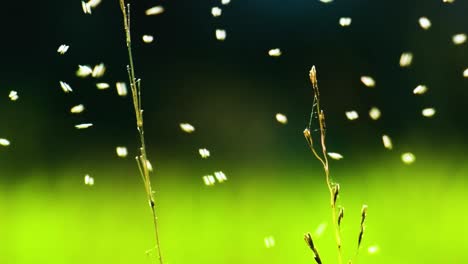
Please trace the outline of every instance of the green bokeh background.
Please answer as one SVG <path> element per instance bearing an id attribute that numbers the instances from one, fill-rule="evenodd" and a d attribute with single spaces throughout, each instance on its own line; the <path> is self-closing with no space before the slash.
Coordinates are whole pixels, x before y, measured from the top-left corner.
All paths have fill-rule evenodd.
<path id="1" fill-rule="evenodd" d="M 317 1 L 233 0 L 218 19 L 211 17 L 210 10 L 219 1 L 137 1 L 132 5 L 135 54 L 138 75 L 142 78 L 148 152 L 155 169 L 154 178 L 160 224 L 162 250 L 166 264 L 190 263 L 315 263 L 302 238 L 305 232 L 314 232 L 322 223 L 329 223 L 324 233 L 314 238 L 324 263 L 336 263 L 327 191 L 321 167 L 307 148 L 302 132 L 308 121 L 312 100 L 308 72 L 313 63 L 317 66 L 323 107 L 327 116 L 328 150 L 344 154 L 344 160 L 331 162 L 331 175 L 342 187 L 339 204 L 346 210 L 343 226 L 343 249 L 347 259 L 355 255 L 361 205 L 368 204 L 369 211 L 363 245 L 357 263 L 467 263 L 468 259 L 466 242 L 468 217 L 466 199 L 468 168 L 466 149 L 468 128 L 464 107 L 467 99 L 468 79 L 461 76 L 468 63 L 467 45 L 453 46 L 451 36 L 468 30 L 466 15 L 468 4 L 460 0 L 448 5 L 438 1 L 336 1 L 327 5 Z M 127 62 L 118 1 L 105 0 L 89 17 L 82 13 L 80 1 L 54 1 L 29 3 L 7 2 L 4 7 L 0 71 L 0 138 L 9 138 L 12 146 L 0 148 L 0 263 L 150 263 L 155 261 L 152 222 L 142 183 L 133 160 L 138 146 L 130 97 L 118 97 L 114 89 L 97 91 L 94 79 L 79 79 L 74 76 L 78 64 L 106 63 L 107 71 L 101 81 L 112 83 L 126 80 L 125 66 Z M 203 185 L 202 176 L 220 170 L 228 176 L 228 182 L 210 187 Z M 156 4 L 163 4 L 167 11 L 159 17 L 144 17 L 144 10 Z M 403 69 L 398 66 L 400 53 L 413 51 L 414 61 L 411 67 Z M 371 75 L 378 81 L 375 89 L 364 88 L 358 78 L 363 75 Z M 434 25 L 427 32 L 419 28 L 417 21 L 420 16 L 428 16 Z M 366 113 L 373 106 L 378 106 L 383 114 L 380 120 L 371 122 Z M 408 150 L 416 155 L 416 162 L 409 166 L 401 162 L 400 155 Z M 393 137 L 394 150 L 383 149 L 380 136 L 385 133 Z M 190 135 L 182 133 L 178 127 L 180 122 L 191 122 L 197 131 Z M 77 117 L 67 113 L 70 107 L 80 103 L 86 106 L 85 112 Z M 423 107 L 436 107 L 437 113 L 433 119 L 422 118 L 420 112 Z M 127 159 L 116 158 L 115 147 L 119 145 L 127 146 L 130 153 Z M 411 91 L 419 84 L 427 84 L 430 92 L 418 98 Z M 216 27 L 227 29 L 227 39 L 220 43 L 213 38 Z M 356 109 L 362 117 L 354 122 L 347 121 L 343 112 Z M 340 28 L 337 22 L 342 15 L 354 18 L 350 28 Z M 75 91 L 65 95 L 57 84 L 61 80 L 70 83 Z M 141 34 L 155 34 L 155 43 L 148 45 L 140 41 Z M 278 112 L 287 114 L 288 125 L 278 124 L 273 117 Z M 280 58 L 267 57 L 267 50 L 279 47 L 284 52 Z M 201 160 L 197 152 L 204 146 L 213 154 L 208 160 Z M 57 46 L 64 43 L 71 45 L 65 56 L 56 55 Z M 82 122 L 93 122 L 93 128 L 78 131 L 73 126 Z M 96 184 L 92 187 L 82 184 L 85 173 L 93 176 Z M 9 90 L 17 90 L 20 97 L 17 102 L 8 101 Z M 274 236 L 275 246 L 267 249 L 264 238 Z M 378 246 L 377 254 L 367 254 L 370 246 Z"/>

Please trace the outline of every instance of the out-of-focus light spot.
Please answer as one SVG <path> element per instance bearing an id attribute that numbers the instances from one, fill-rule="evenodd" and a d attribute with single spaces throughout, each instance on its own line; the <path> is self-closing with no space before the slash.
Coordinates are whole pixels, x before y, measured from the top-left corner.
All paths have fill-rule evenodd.
<path id="1" fill-rule="evenodd" d="M 204 148 L 200 149 L 199 148 L 199 153 L 201 157 L 205 159 L 209 157 L 210 157 L 210 151 L 208 149 Z"/>
<path id="2" fill-rule="evenodd" d="M 93 124 L 91 123 L 81 123 L 83 124 L 79 124 L 75 125 L 75 128 L 78 129 L 86 129 L 93 126 Z"/>
<path id="3" fill-rule="evenodd" d="M 370 88 L 375 87 L 376 83 L 374 79 L 372 77 L 368 76 L 362 76 L 360 80 L 361 80 L 362 83 L 366 86 Z"/>
<path id="4" fill-rule="evenodd" d="M 85 185 L 92 186 L 94 185 L 94 178 L 88 175 L 85 175 L 84 180 Z"/>
<path id="5" fill-rule="evenodd" d="M 393 146 L 391 138 L 387 135 L 383 135 L 382 137 L 382 141 L 385 148 L 390 150 L 394 147 Z"/>
<path id="6" fill-rule="evenodd" d="M 68 51 L 69 47 L 68 45 L 63 44 L 61 45 L 60 45 L 57 51 L 58 53 L 62 55 L 66 53 Z"/>
<path id="7" fill-rule="evenodd" d="M 220 41 L 224 41 L 226 38 L 226 31 L 223 29 L 216 29 L 215 33 L 216 39 Z"/>
<path id="8" fill-rule="evenodd" d="M 413 94 L 417 95 L 421 95 L 427 92 L 428 89 L 427 86 L 423 85 L 419 85 L 413 90 Z"/>
<path id="9" fill-rule="evenodd" d="M 91 74 L 93 78 L 98 78 L 103 76 L 106 70 L 106 68 L 104 64 L 102 63 L 99 64 L 94 66 L 94 67 Z"/>
<path id="10" fill-rule="evenodd" d="M 4 146 L 5 147 L 10 145 L 10 141 L 4 138 L 0 138 L 0 146 Z"/>
<path id="11" fill-rule="evenodd" d="M 71 108 L 70 111 L 73 114 L 77 114 L 82 113 L 85 109 L 84 105 L 82 104 L 78 104 L 80 105 L 76 105 Z"/>
<path id="12" fill-rule="evenodd" d="M 227 181 L 227 178 L 225 174 L 221 171 L 216 171 L 218 172 L 214 172 L 215 177 L 218 181 L 219 182 L 221 183 Z"/>
<path id="13" fill-rule="evenodd" d="M 278 48 L 274 48 L 276 49 L 271 49 L 268 51 L 268 55 L 272 57 L 278 57 L 282 55 L 282 53 L 280 49 Z"/>
<path id="14" fill-rule="evenodd" d="M 430 20 L 426 17 L 423 17 L 419 18 L 419 24 L 422 29 L 426 30 L 430 28 L 431 26 L 432 25 Z"/>
<path id="15" fill-rule="evenodd" d="M 467 35 L 463 33 L 459 33 L 461 34 L 457 34 L 453 36 L 452 37 L 452 42 L 456 45 L 460 45 L 466 42 L 467 38 Z"/>
<path id="16" fill-rule="evenodd" d="M 146 167 L 150 173 L 151 172 L 153 171 L 153 167 L 150 161 L 148 160 L 146 160 Z"/>
<path id="17" fill-rule="evenodd" d="M 348 120 L 352 121 L 357 119 L 359 118 L 359 114 L 356 111 L 352 110 L 353 111 L 349 111 L 345 112 L 345 114 Z"/>
<path id="18" fill-rule="evenodd" d="M 345 27 L 347 27 L 351 25 L 352 19 L 349 17 L 341 17 L 339 20 L 339 22 L 340 26 Z"/>
<path id="19" fill-rule="evenodd" d="M 124 97 L 126 96 L 128 92 L 127 90 L 127 86 L 125 82 L 117 82 L 116 85 L 117 92 L 119 96 Z"/>
<path id="20" fill-rule="evenodd" d="M 212 7 L 211 12 L 211 13 L 213 17 L 217 17 L 221 16 L 222 12 L 222 9 L 218 7 Z"/>
<path id="21" fill-rule="evenodd" d="M 277 121 L 278 122 L 284 125 L 285 124 L 287 124 L 288 120 L 286 116 L 287 115 L 285 115 L 281 113 L 277 113 L 275 116 L 275 117 Z"/>
<path id="22" fill-rule="evenodd" d="M 374 255 L 372 254 L 376 254 L 379 250 L 379 247 L 376 245 L 372 245 L 374 246 L 369 246 L 367 250 L 369 254 Z"/>
<path id="23" fill-rule="evenodd" d="M 416 159 L 415 155 L 412 153 L 408 152 L 401 154 L 401 159 L 404 164 L 409 164 L 407 165 L 414 163 Z"/>
<path id="24" fill-rule="evenodd" d="M 267 236 L 269 237 L 265 237 L 264 240 L 264 241 L 266 248 L 271 248 L 275 246 L 275 240 L 273 236 Z"/>
<path id="25" fill-rule="evenodd" d="M 409 67 L 412 63 L 413 58 L 413 54 L 410 52 L 405 52 L 401 54 L 400 59 L 400 67 Z"/>
<path id="26" fill-rule="evenodd" d="M 118 157 L 123 158 L 127 157 L 128 153 L 128 151 L 126 147 L 124 146 L 117 146 L 116 149 L 116 153 Z"/>
<path id="27" fill-rule="evenodd" d="M 154 37 L 151 35 L 143 35 L 142 38 L 143 42 L 146 43 L 152 43 L 154 41 Z"/>
<path id="28" fill-rule="evenodd" d="M 436 110 L 433 108 L 426 108 L 422 110 L 422 115 L 425 117 L 432 117 L 436 114 Z"/>
<path id="29" fill-rule="evenodd" d="M 163 7 L 161 6 L 156 6 L 152 7 L 146 10 L 145 13 L 147 16 L 158 15 L 164 12 L 165 11 Z"/>
<path id="30" fill-rule="evenodd" d="M 110 88 L 110 85 L 108 83 L 104 83 L 100 82 L 102 83 L 97 83 L 96 85 L 97 89 L 102 90 L 104 90 Z"/>
<path id="31" fill-rule="evenodd" d="M 65 93 L 68 93 L 73 91 L 69 84 L 68 84 L 65 82 L 61 81 L 59 82 L 62 89 Z"/>
<path id="32" fill-rule="evenodd" d="M 11 101 L 15 101 L 19 99 L 19 97 L 17 91 L 12 90 L 11 92 L 10 90 L 9 97 Z"/>
<path id="33" fill-rule="evenodd" d="M 378 120 L 381 116 L 381 111 L 376 107 L 372 107 L 369 111 L 369 115 L 372 120 Z"/>
<path id="34" fill-rule="evenodd" d="M 343 156 L 339 153 L 333 152 L 329 152 L 327 153 L 329 157 L 335 160 L 339 160 L 343 159 Z"/>
<path id="35" fill-rule="evenodd" d="M 204 177 L 203 175 L 203 180 L 205 185 L 208 186 L 213 186 L 215 183 L 215 177 L 214 179 L 213 175 L 205 175 Z"/>
<path id="36" fill-rule="evenodd" d="M 84 78 L 92 74 L 93 70 L 90 66 L 86 65 L 78 65 L 78 70 L 76 72 L 76 76 L 83 78 Z"/>
<path id="37" fill-rule="evenodd" d="M 180 123 L 179 125 L 182 131 L 183 131 L 187 133 L 191 133 L 195 131 L 194 125 L 193 127 L 191 124 L 187 123 Z"/>
<path id="38" fill-rule="evenodd" d="M 324 223 L 319 224 L 316 229 L 314 233 L 315 237 L 317 238 L 322 236 L 326 229 L 328 225 L 326 222 L 322 222 Z"/>

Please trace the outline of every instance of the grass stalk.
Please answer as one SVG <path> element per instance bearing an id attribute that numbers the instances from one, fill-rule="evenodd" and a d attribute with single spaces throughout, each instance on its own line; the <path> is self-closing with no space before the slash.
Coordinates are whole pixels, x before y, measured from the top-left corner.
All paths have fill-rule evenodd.
<path id="1" fill-rule="evenodd" d="M 148 201 L 152 212 L 152 216 L 154 227 L 154 232 L 159 263 L 163 264 L 163 260 L 161 252 L 156 205 L 150 177 L 150 171 L 148 167 L 148 163 L 145 140 L 143 112 L 141 98 L 141 81 L 135 77 L 135 69 L 132 51 L 132 47 L 130 25 L 130 4 L 126 5 L 124 0 L 119 0 L 123 17 L 126 40 L 126 45 L 128 54 L 129 64 L 127 68 L 132 96 L 133 103 L 140 142 L 139 154 L 136 159 L 140 174 L 143 180 Z"/>
<path id="2" fill-rule="evenodd" d="M 335 237 L 338 255 L 338 264 L 343 264 L 340 228 L 337 218 L 336 202 L 338 197 L 340 187 L 339 184 L 331 182 L 329 164 L 327 156 L 326 145 L 326 133 L 325 116 L 323 111 L 320 107 L 320 97 L 315 66 L 313 66 L 310 71 L 309 76 L 312 84 L 314 96 L 310 122 L 308 127 L 304 131 L 304 135 L 309 147 L 316 158 L 322 163 L 325 175 L 326 182 L 330 196 L 330 203 L 332 214 L 332 220 L 335 232 Z M 312 120 L 314 119 L 314 115 L 318 115 L 318 122 L 320 134 L 320 144 L 321 154 L 314 148 L 314 142 L 311 133 Z"/>

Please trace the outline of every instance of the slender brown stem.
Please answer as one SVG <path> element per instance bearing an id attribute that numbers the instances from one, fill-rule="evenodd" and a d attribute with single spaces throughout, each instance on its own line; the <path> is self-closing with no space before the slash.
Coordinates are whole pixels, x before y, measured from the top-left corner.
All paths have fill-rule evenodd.
<path id="1" fill-rule="evenodd" d="M 326 143 L 325 139 L 326 135 L 325 120 L 325 116 L 320 106 L 320 101 L 318 85 L 315 66 L 313 66 L 309 74 L 310 79 L 312 84 L 314 95 L 314 105 L 315 109 L 312 110 L 312 117 L 315 110 L 318 115 L 318 121 L 320 132 L 320 143 L 322 155 L 320 155 L 315 149 L 310 131 L 310 127 L 303 132 L 309 147 L 317 159 L 322 163 L 324 170 L 326 178 L 326 182 L 330 195 L 330 203 L 332 211 L 332 218 L 333 224 L 335 231 L 335 237 L 337 246 L 338 256 L 338 263 L 342 264 L 341 236 L 338 224 L 336 212 L 336 201 L 338 194 L 339 189 L 339 185 L 332 183 L 330 176 L 329 165 L 326 148 Z"/>
<path id="2" fill-rule="evenodd" d="M 124 22 L 124 27 L 126 38 L 126 43 L 129 61 L 127 68 L 132 96 L 138 132 L 140 140 L 140 153 L 136 158 L 139 170 L 144 183 L 148 201 L 152 212 L 156 244 L 158 255 L 159 263 L 163 264 L 160 244 L 156 206 L 150 178 L 150 172 L 148 166 L 143 121 L 143 111 L 141 101 L 141 93 L 140 80 L 137 80 L 135 76 L 135 68 L 133 59 L 131 43 L 130 20 L 130 4 L 125 5 L 125 0 L 119 0 Z"/>

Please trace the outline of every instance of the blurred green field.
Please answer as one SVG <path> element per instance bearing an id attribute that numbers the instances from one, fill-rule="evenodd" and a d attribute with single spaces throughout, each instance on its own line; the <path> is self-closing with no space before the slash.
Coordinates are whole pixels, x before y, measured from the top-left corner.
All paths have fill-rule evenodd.
<path id="1" fill-rule="evenodd" d="M 311 158 L 309 163 L 295 163 L 290 160 L 285 164 L 240 164 L 225 172 L 229 178 L 228 182 L 210 187 L 205 186 L 191 164 L 163 163 L 159 166 L 155 182 L 158 192 L 162 251 L 167 264 L 194 263 L 314 263 L 313 258 L 302 237 L 306 231 L 314 232 L 321 223 L 329 221 L 330 213 L 327 204 L 328 195 L 318 163 Z M 153 234 L 150 212 L 147 206 L 142 185 L 130 162 L 127 167 L 111 166 L 104 164 L 96 168 L 94 175 L 96 182 L 94 187 L 85 186 L 77 168 L 68 167 L 52 172 L 33 171 L 20 183 L 0 184 L 0 263 L 151 263 L 152 255 L 145 252 L 153 246 Z M 359 263 L 464 263 L 468 261 L 466 242 L 468 217 L 465 193 L 467 183 L 468 165 L 456 160 L 439 160 L 435 154 L 426 154 L 411 166 L 404 165 L 396 158 L 385 158 L 370 164 L 353 165 L 345 160 L 332 163 L 332 173 L 342 186 L 341 203 L 346 209 L 343 232 L 345 257 L 354 255 L 359 227 L 361 204 L 369 204 L 369 213 L 364 243 L 359 255 Z M 315 241 L 325 263 L 336 263 L 332 231 L 329 225 L 322 236 L 316 237 Z M 264 237 L 274 236 L 275 246 L 270 249 L 265 246 Z M 374 254 L 368 254 L 367 247 L 376 245 L 380 249 Z"/>

